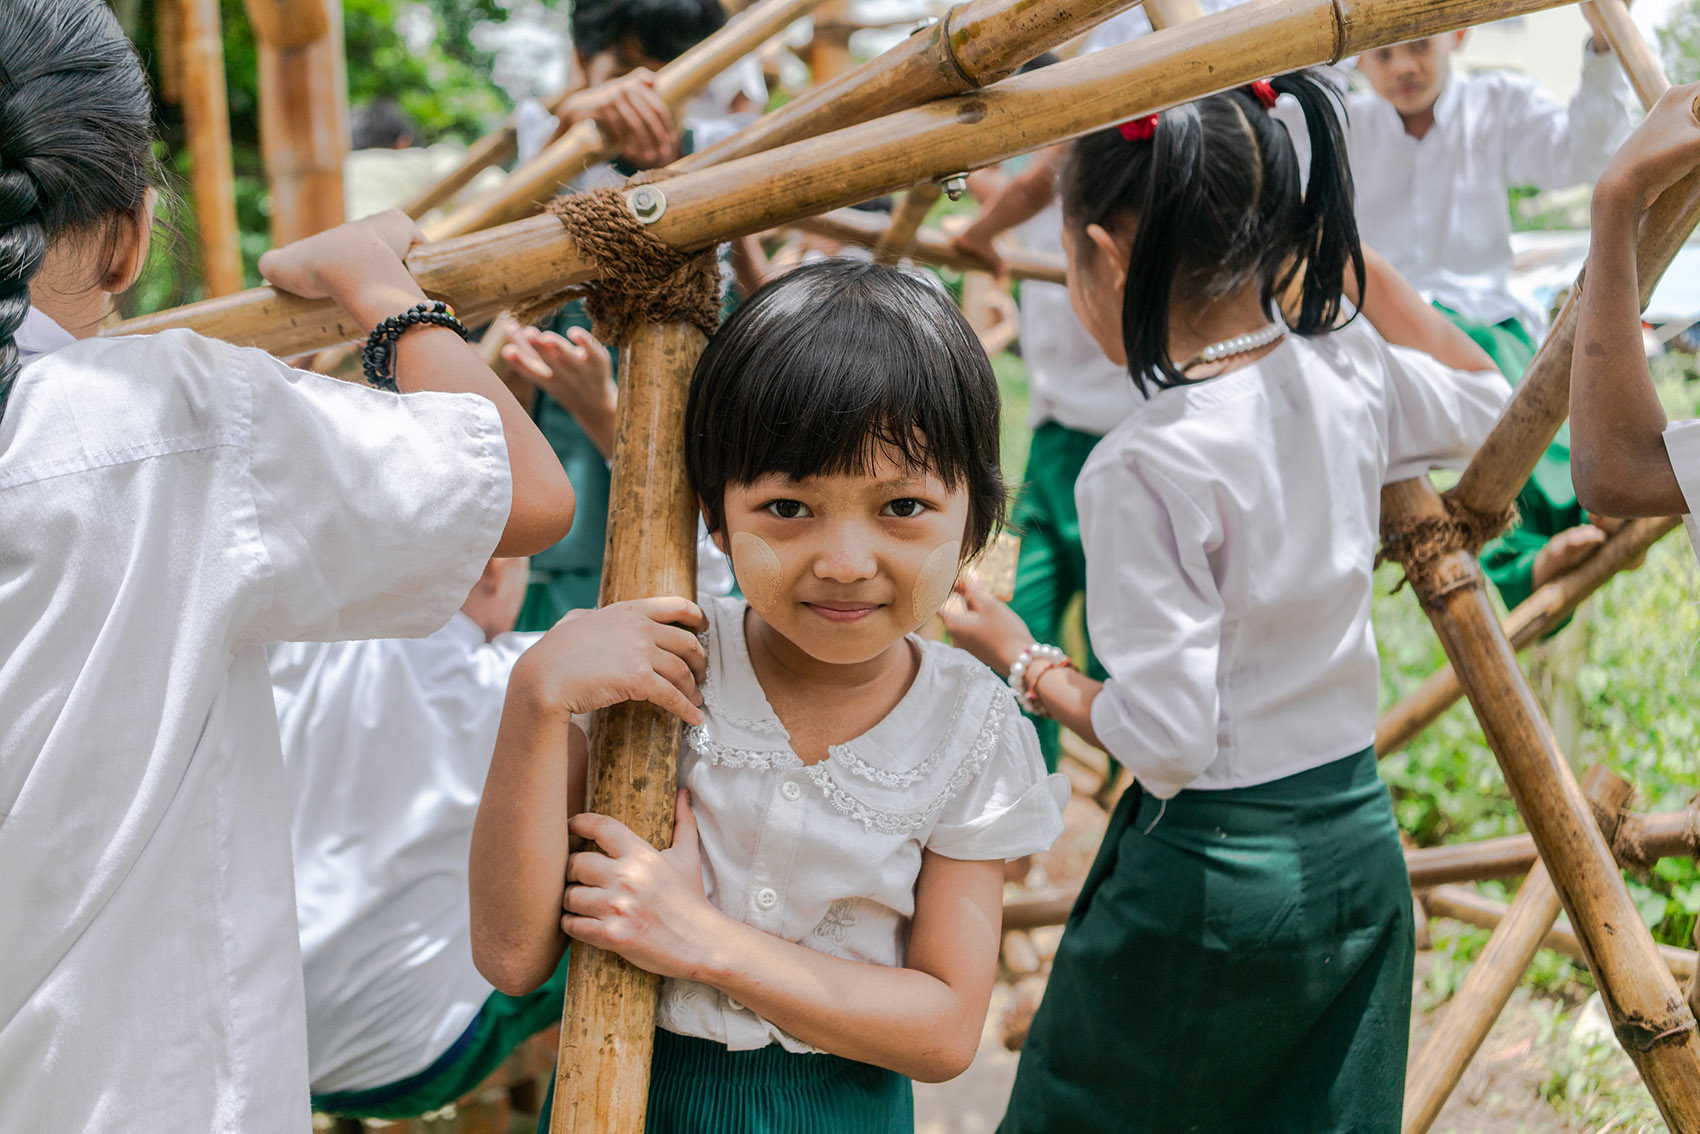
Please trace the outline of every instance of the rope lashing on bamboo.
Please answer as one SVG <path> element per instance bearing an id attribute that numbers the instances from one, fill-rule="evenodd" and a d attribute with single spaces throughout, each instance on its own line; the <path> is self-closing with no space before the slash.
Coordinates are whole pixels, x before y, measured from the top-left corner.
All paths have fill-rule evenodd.
<path id="1" fill-rule="evenodd" d="M 1493 514 L 1477 512 L 1447 493 L 1441 496 L 1446 512 L 1445 518 L 1426 517 L 1390 519 L 1384 516 L 1381 526 L 1381 549 L 1376 558 L 1376 566 L 1389 561 L 1397 563 L 1404 569 L 1405 577 L 1394 589 L 1395 593 L 1408 582 L 1426 602 L 1480 582 L 1474 574 L 1445 579 L 1440 567 L 1445 557 L 1456 551 L 1466 551 L 1474 557 L 1482 546 L 1516 522 L 1519 517 L 1515 504 Z"/>
<path id="2" fill-rule="evenodd" d="M 638 324 L 686 322 L 711 336 L 719 325 L 721 301 L 718 264 L 713 247 L 694 253 L 682 252 L 650 234 L 646 225 L 633 214 L 621 190 L 606 188 L 587 193 L 569 194 L 552 199 L 545 208 L 565 226 L 581 249 L 595 262 L 599 276 L 515 315 L 524 323 L 571 296 L 582 295 L 597 338 L 611 345 L 625 345 Z"/>

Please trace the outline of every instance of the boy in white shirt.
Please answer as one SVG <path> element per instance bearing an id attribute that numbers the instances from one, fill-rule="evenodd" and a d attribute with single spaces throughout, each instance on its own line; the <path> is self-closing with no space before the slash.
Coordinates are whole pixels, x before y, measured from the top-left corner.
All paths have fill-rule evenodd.
<path id="1" fill-rule="evenodd" d="M 1626 78 L 1598 29 L 1584 52 L 1581 83 L 1568 107 L 1545 93 L 1533 79 L 1501 71 L 1455 73 L 1451 59 L 1466 34 L 1460 31 L 1375 50 L 1360 57 L 1356 67 L 1374 89 L 1354 92 L 1349 101 L 1348 141 L 1361 237 L 1487 351 L 1511 383 L 1519 382 L 1545 329 L 1545 316 L 1512 296 L 1509 189 L 1522 184 L 1549 190 L 1584 182 L 1598 175 L 1631 126 L 1631 94 Z M 1516 606 L 1549 579 L 1588 556 L 1605 537 L 1577 503 L 1569 474 L 1569 426 L 1562 428 L 1519 497 L 1521 525 L 1483 549 L 1482 566 L 1509 606 Z"/>

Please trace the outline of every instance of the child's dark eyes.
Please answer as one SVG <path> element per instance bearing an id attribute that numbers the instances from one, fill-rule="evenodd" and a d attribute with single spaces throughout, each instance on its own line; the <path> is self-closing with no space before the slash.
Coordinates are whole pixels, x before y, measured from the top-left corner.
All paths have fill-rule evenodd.
<path id="1" fill-rule="evenodd" d="M 898 518 L 912 518 L 920 515 L 927 510 L 927 506 L 923 501 L 912 498 L 900 498 L 887 503 L 885 511 Z"/>
<path id="2" fill-rule="evenodd" d="M 809 515 L 808 507 L 801 502 L 791 499 L 778 499 L 770 502 L 763 507 L 776 516 L 783 519 L 792 519 L 801 518 Z"/>

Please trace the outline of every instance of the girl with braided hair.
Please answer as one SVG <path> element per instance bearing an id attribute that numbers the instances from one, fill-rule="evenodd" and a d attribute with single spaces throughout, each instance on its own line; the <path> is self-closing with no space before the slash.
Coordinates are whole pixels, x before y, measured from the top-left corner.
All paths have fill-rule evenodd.
<path id="1" fill-rule="evenodd" d="M 398 392 L 368 389 L 293 370 L 269 356 L 182 332 L 95 338 L 111 296 L 133 283 L 146 255 L 153 207 L 150 96 L 135 53 L 101 0 L 5 0 L 0 5 L 0 696 L 0 1131 L 308 1131 L 305 1021 L 281 752 L 262 646 L 268 642 L 429 634 L 452 616 L 491 555 L 526 555 L 558 540 L 571 522 L 572 491 L 545 442 L 494 376 L 424 299 L 400 260 L 417 231 L 397 212 L 346 226 L 268 254 L 260 269 L 281 290 L 336 300 L 356 324 L 380 331 L 373 370 L 393 373 Z"/>

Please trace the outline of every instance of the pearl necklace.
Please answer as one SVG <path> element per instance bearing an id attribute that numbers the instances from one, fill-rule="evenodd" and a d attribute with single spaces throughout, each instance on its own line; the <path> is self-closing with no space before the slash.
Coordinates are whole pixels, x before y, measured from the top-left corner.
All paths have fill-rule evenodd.
<path id="1" fill-rule="evenodd" d="M 1207 346 L 1200 351 L 1181 368 L 1182 372 L 1201 363 L 1213 363 L 1227 358 L 1254 351 L 1277 341 L 1286 334 L 1286 328 L 1280 323 L 1271 323 L 1260 330 L 1236 336 Z"/>

